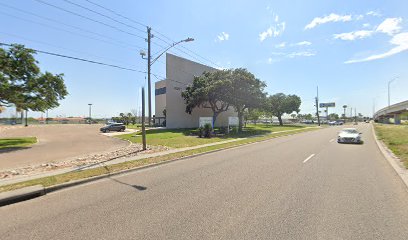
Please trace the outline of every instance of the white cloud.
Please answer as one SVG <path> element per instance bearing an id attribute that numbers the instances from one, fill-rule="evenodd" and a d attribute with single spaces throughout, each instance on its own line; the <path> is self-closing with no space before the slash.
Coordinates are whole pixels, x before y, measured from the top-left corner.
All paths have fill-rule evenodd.
<path id="1" fill-rule="evenodd" d="M 272 52 L 271 55 L 276 56 L 280 56 L 286 58 L 304 57 L 316 56 L 316 53 L 312 52 L 308 50 L 308 51 L 290 52 L 291 53 L 279 52 Z M 271 57 L 270 59 L 272 59 Z"/>
<path id="2" fill-rule="evenodd" d="M 402 18 L 387 18 L 377 27 L 376 31 L 385 33 L 389 35 L 393 35 L 401 31 L 402 27 L 400 25 L 402 21 Z"/>
<path id="3" fill-rule="evenodd" d="M 364 15 L 360 15 L 362 14 L 355 16 L 355 20 L 362 20 L 364 17 Z"/>
<path id="4" fill-rule="evenodd" d="M 278 22 L 279 21 L 279 17 L 280 16 L 276 15 L 274 20 L 276 21 L 274 22 Z"/>
<path id="5" fill-rule="evenodd" d="M 286 46 L 286 42 L 282 42 L 282 43 L 275 45 L 275 48 L 284 48 Z"/>
<path id="6" fill-rule="evenodd" d="M 259 38 L 261 42 L 265 40 L 266 38 L 271 37 L 276 37 L 282 35 L 283 31 L 284 32 L 286 25 L 285 21 L 280 23 L 278 23 L 273 26 L 270 26 L 266 31 L 262 32 L 259 34 Z"/>
<path id="7" fill-rule="evenodd" d="M 397 46 L 384 53 L 380 54 L 373 55 L 362 59 L 349 60 L 345 62 L 346 64 L 362 62 L 370 61 L 384 58 L 389 57 L 395 54 L 408 50 L 408 32 L 403 32 L 405 33 L 400 33 L 394 36 L 393 37 L 390 41 L 391 44 Z"/>
<path id="8" fill-rule="evenodd" d="M 381 14 L 375 11 L 370 11 L 365 14 L 369 16 L 374 16 L 378 17 L 383 16 Z"/>
<path id="9" fill-rule="evenodd" d="M 216 42 L 217 41 L 219 41 L 220 42 L 229 40 L 229 34 L 224 32 L 223 32 L 221 33 L 217 36 Z"/>
<path id="10" fill-rule="evenodd" d="M 339 39 L 348 41 L 352 41 L 357 39 L 361 39 L 369 37 L 374 33 L 374 31 L 364 30 L 358 30 L 360 31 L 356 31 L 345 33 L 335 34 L 333 35 L 335 39 Z"/>
<path id="11" fill-rule="evenodd" d="M 312 43 L 308 41 L 301 41 L 303 42 L 299 42 L 292 45 L 299 46 L 310 46 Z"/>
<path id="12" fill-rule="evenodd" d="M 330 15 L 322 17 L 317 17 L 312 20 L 309 24 L 305 26 L 305 30 L 314 28 L 315 27 L 321 24 L 327 23 L 330 22 L 345 22 L 353 20 L 351 15 L 340 15 L 332 13 Z"/>
<path id="13" fill-rule="evenodd" d="M 312 52 L 308 51 L 303 51 L 301 52 L 293 52 L 286 55 L 286 57 L 290 58 L 299 57 L 306 57 L 315 56 L 316 54 Z"/>
<path id="14" fill-rule="evenodd" d="M 364 23 L 362 26 L 365 28 L 367 28 L 371 26 L 370 23 Z"/>

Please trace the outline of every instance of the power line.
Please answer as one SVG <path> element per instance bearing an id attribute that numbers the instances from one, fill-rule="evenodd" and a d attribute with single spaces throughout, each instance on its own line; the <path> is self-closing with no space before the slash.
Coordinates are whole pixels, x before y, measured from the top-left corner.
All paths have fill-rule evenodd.
<path id="1" fill-rule="evenodd" d="M 84 0 L 96 6 L 112 13 L 117 16 L 137 24 L 141 26 L 147 27 L 147 25 L 140 22 L 136 21 L 121 14 L 117 13 L 117 12 L 105 7 L 90 0 Z M 220 67 L 222 67 L 208 59 L 183 46 L 180 46 L 183 48 L 208 62 L 215 66 Z M 174 48 L 181 52 L 191 57 L 200 62 L 201 60 L 189 54 L 177 47 Z M 159 32 L 155 30 L 154 31 L 154 32 L 163 37 L 173 42 L 175 42 L 174 40 Z M 156 36 L 158 39 L 169 45 L 171 45 L 172 44 L 161 38 Z M 63 1 L 67 1 L 69 0 L 65 0 Z"/>
<path id="2" fill-rule="evenodd" d="M 137 72 L 145 74 L 147 72 L 139 70 L 125 67 L 120 66 L 96 61 L 77 57 L 69 56 L 61 54 L 45 51 L 35 49 L 31 48 L 27 48 L 23 47 L 26 49 L 32 50 L 36 52 L 54 56 L 71 59 L 86 62 L 101 65 L 130 71 Z M 13 46 L 13 44 L 1 43 L 0 41 L 0 45 L 11 47 Z"/>
<path id="3" fill-rule="evenodd" d="M 73 52 L 79 53 L 86 54 L 90 56 L 101 58 L 112 61 L 118 61 L 124 63 L 122 60 L 106 58 L 107 57 L 99 56 L 94 54 L 76 50 L 52 44 L 53 43 L 50 43 L 38 40 L 31 39 L 26 37 L 14 34 L 4 32 L 0 31 L 1 34 L 3 34 L 18 38 L 22 39 L 27 41 L 34 42 L 52 47 L 70 51 Z"/>
<path id="4" fill-rule="evenodd" d="M 119 21 L 113 18 L 101 13 L 84 6 L 73 2 L 68 0 L 62 0 L 70 4 L 86 10 L 96 14 L 100 16 L 102 16 L 115 22 L 128 27 L 142 32 L 145 32 L 145 30 L 142 30 L 131 25 L 125 23 L 121 21 Z"/>
<path id="5" fill-rule="evenodd" d="M 59 31 L 60 31 L 85 38 L 90 39 L 97 41 L 102 42 L 113 45 L 123 48 L 137 50 L 144 49 L 137 46 L 135 47 L 130 47 L 125 44 L 118 44 L 114 42 L 105 40 L 106 39 L 97 38 L 70 31 L 68 30 L 53 26 L 39 22 L 27 19 L 10 14 L 2 12 L 0 12 L 0 14 L 6 15 L 26 22 L 32 23 L 43 26 L 47 28 L 53 29 Z"/>
<path id="6" fill-rule="evenodd" d="M 112 13 L 117 16 L 121 17 L 127 20 L 135 23 L 141 26 L 146 27 L 148 26 L 142 23 L 129 18 L 114 11 L 101 5 L 89 0 L 84 0 L 94 5 L 103 9 Z"/>
<path id="7" fill-rule="evenodd" d="M 116 30 L 142 39 L 146 39 L 145 38 L 141 36 L 121 29 L 106 23 L 102 22 L 98 20 L 93 19 L 86 16 L 84 16 L 75 12 L 60 7 L 41 0 L 34 0 L 42 4 L 48 5 L 49 6 L 60 10 L 71 14 L 88 20 L 102 25 Z"/>
<path id="8" fill-rule="evenodd" d="M 98 36 L 114 41 L 115 42 L 111 42 L 104 40 L 102 41 L 109 43 L 120 46 L 123 45 L 123 46 L 127 46 L 127 45 L 138 49 L 142 49 L 144 48 L 133 44 L 131 44 L 127 43 L 109 36 L 92 31 L 76 26 L 54 19 L 47 17 L 39 15 L 35 13 L 17 8 L 0 2 L 0 5 L 2 5 L 6 7 L 26 14 L 34 16 L 38 18 L 43 19 L 49 21 L 53 23 L 57 23 L 68 27 Z M 32 21 L 30 20 L 26 20 L 26 19 L 8 14 L 10 16 L 11 16 L 15 18 L 19 18 L 25 21 Z M 100 40 L 96 38 L 89 38 L 91 37 L 84 35 L 80 35 L 91 39 L 98 40 Z M 43 24 L 37 22 L 37 24 L 40 24 L 49 27 L 51 26 Z M 60 28 L 58 28 L 62 31 L 68 31 L 64 29 Z M 70 32 L 68 33 L 75 34 L 76 36 L 77 33 Z M 117 44 L 117 43 L 121 43 L 122 44 Z M 5 14 L 7 13 L 2 13 Z M 52 27 L 55 28 L 57 27 Z"/>

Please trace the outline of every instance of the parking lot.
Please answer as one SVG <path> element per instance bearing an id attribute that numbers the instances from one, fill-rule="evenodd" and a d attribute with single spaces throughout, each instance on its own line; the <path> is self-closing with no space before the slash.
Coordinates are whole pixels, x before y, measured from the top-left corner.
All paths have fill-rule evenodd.
<path id="1" fill-rule="evenodd" d="M 37 137 L 38 142 L 30 147 L 10 151 L 0 152 L 0 170 L 8 169 L 51 162 L 56 162 L 94 153 L 111 151 L 129 145 L 129 142 L 103 135 L 99 132 L 99 128 L 103 125 L 67 124 L 61 125 L 36 125 L 25 127 L 18 126 L 14 127 L 0 127 L 0 138 L 15 137 L 28 137 L 30 136 Z"/>

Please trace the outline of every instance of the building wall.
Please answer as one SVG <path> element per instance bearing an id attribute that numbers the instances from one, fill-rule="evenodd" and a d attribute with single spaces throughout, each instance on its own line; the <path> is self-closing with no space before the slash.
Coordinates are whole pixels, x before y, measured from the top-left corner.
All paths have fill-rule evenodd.
<path id="1" fill-rule="evenodd" d="M 184 100 L 181 95 L 182 91 L 184 91 L 187 85 L 192 84 L 194 77 L 202 75 L 204 71 L 214 71 L 215 69 L 189 60 L 170 54 L 166 54 L 166 82 L 165 80 L 166 88 L 166 124 L 167 128 L 197 128 L 199 124 L 199 117 L 212 117 L 212 113 L 211 109 L 205 108 L 195 108 L 191 115 L 185 112 L 186 108 Z M 228 116 L 237 116 L 232 107 L 229 111 L 219 114 L 215 123 L 215 126 L 228 126 Z"/>

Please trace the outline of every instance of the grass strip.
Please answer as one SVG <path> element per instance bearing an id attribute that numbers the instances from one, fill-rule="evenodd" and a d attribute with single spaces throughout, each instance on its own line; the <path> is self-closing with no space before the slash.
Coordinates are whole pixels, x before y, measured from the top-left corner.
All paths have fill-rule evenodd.
<path id="1" fill-rule="evenodd" d="M 404 166 L 408 169 L 408 126 L 401 125 L 383 124 L 375 124 L 374 127 L 376 133 L 379 139 L 383 141 L 390 150 L 403 162 Z"/>
<path id="2" fill-rule="evenodd" d="M 4 149 L 21 148 L 26 147 L 30 145 L 35 144 L 37 141 L 36 137 L 24 137 L 20 138 L 0 138 L 0 149 Z"/>
<path id="3" fill-rule="evenodd" d="M 271 134 L 257 137 L 253 137 L 236 141 L 210 146 L 195 149 L 153 157 L 125 162 L 81 171 L 75 171 L 52 176 L 45 177 L 26 181 L 2 186 L 0 186 L 0 192 L 3 192 L 40 184 L 47 187 L 72 181 L 97 176 L 114 173 L 126 170 L 140 167 L 152 164 L 170 161 L 198 154 L 221 149 L 226 149 L 238 146 L 266 140 L 289 135 L 316 130 L 319 128 L 306 128 L 294 131 Z"/>

